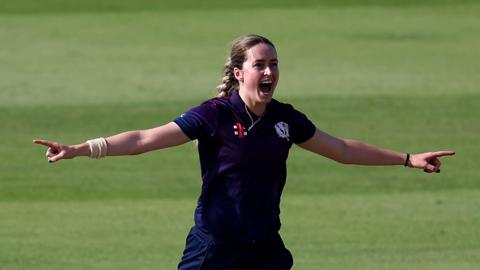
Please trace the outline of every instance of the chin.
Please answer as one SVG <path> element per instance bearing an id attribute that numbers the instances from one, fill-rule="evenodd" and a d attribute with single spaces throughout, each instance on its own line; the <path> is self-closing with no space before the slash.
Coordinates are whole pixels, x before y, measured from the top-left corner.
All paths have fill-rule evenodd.
<path id="1" fill-rule="evenodd" d="M 268 103 L 272 100 L 274 92 L 273 90 L 267 93 L 260 91 L 258 91 L 257 96 L 259 102 L 264 103 Z"/>
<path id="2" fill-rule="evenodd" d="M 258 100 L 258 103 L 261 103 L 268 104 L 272 99 L 271 95 L 270 97 L 267 97 L 259 96 L 257 100 Z"/>

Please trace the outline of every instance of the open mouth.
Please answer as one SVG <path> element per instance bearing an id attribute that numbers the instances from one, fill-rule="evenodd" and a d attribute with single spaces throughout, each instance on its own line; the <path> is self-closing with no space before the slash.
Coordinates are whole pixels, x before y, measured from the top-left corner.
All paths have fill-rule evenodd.
<path id="1" fill-rule="evenodd" d="M 271 80 L 264 80 L 260 82 L 259 86 L 259 90 L 263 93 L 268 94 L 272 92 L 273 90 L 273 81 Z"/>

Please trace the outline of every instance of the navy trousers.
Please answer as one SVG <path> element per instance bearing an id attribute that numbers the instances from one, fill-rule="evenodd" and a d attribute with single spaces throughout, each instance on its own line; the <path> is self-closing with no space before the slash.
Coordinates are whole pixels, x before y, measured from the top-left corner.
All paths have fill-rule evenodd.
<path id="1" fill-rule="evenodd" d="M 219 240 L 193 227 L 187 237 L 186 244 L 182 259 L 178 266 L 178 270 L 287 270 L 291 269 L 293 262 L 292 256 L 288 249 L 286 249 L 280 235 L 276 234 L 273 238 L 266 241 L 257 242 L 243 243 Z"/>

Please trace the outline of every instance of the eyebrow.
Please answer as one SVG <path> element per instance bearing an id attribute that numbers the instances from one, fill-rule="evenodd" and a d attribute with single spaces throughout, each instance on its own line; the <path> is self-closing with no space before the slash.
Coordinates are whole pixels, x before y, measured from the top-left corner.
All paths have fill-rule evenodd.
<path id="1" fill-rule="evenodd" d="M 263 59 L 258 59 L 254 61 L 254 63 L 259 62 L 267 62 L 267 60 Z M 273 62 L 278 62 L 278 59 L 276 58 L 274 58 L 269 61 Z"/>

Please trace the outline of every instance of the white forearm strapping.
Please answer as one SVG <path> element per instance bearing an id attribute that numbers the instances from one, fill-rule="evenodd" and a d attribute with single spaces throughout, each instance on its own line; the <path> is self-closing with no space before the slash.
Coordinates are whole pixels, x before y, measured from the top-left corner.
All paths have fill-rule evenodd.
<path id="1" fill-rule="evenodd" d="M 107 142 L 105 138 L 101 137 L 101 138 L 92 139 L 87 141 L 88 144 L 90 149 L 90 158 L 100 159 L 101 158 L 105 157 L 107 154 Z"/>

